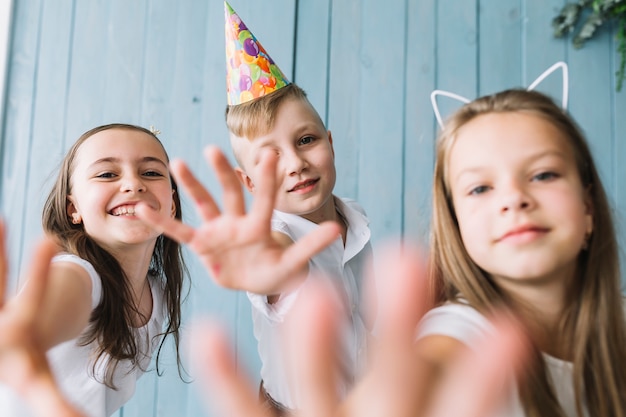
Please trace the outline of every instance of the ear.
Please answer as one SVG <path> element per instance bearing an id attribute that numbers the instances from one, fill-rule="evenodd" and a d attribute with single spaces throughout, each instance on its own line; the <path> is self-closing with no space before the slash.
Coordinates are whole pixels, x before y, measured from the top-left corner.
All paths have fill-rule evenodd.
<path id="1" fill-rule="evenodd" d="M 82 221 L 82 217 L 79 212 L 75 205 L 71 196 L 68 196 L 67 199 L 68 200 L 66 208 L 66 212 L 69 217 L 71 220 L 72 224 L 80 224 Z"/>
<path id="2" fill-rule="evenodd" d="M 332 134 L 330 130 L 327 131 L 327 132 L 329 143 L 330 143 L 333 157 L 334 160 L 335 155 L 333 143 Z"/>
<path id="3" fill-rule="evenodd" d="M 585 218 L 586 224 L 586 233 L 589 237 L 593 232 L 594 227 L 593 216 L 593 206 L 591 188 L 590 184 L 585 191 L 584 199 L 584 203 L 586 208 L 586 214 Z"/>
<path id="4" fill-rule="evenodd" d="M 234 169 L 237 176 L 242 185 L 251 193 L 254 193 L 255 187 L 253 182 L 251 178 L 247 175 L 245 171 L 239 167 L 235 167 Z"/>
<path id="5" fill-rule="evenodd" d="M 171 218 L 175 218 L 177 212 L 175 199 L 173 197 L 172 202 L 171 213 Z M 173 189 L 172 191 L 172 195 L 174 196 L 176 192 L 177 191 Z"/>

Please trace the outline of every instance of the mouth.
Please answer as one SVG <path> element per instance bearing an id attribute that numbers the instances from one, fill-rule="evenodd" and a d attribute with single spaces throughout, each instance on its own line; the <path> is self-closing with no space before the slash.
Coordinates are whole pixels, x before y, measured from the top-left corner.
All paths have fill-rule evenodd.
<path id="1" fill-rule="evenodd" d="M 521 242 L 530 241 L 549 232 L 550 229 L 544 227 L 529 225 L 512 229 L 496 240 L 499 242 L 502 241 L 510 241 Z"/>
<path id="2" fill-rule="evenodd" d="M 126 205 L 122 205 L 115 207 L 111 210 L 109 212 L 110 215 L 117 216 L 134 216 L 135 214 L 135 205 L 133 204 L 128 204 Z"/>
<path id="3" fill-rule="evenodd" d="M 293 192 L 301 190 L 314 186 L 319 180 L 319 178 L 317 179 L 312 179 L 303 181 L 298 183 L 292 188 L 287 191 L 289 192 Z"/>

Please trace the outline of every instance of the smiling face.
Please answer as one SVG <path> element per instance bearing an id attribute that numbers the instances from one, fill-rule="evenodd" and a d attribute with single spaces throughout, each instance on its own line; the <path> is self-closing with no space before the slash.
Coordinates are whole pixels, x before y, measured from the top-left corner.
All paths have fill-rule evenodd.
<path id="1" fill-rule="evenodd" d="M 275 208 L 280 211 L 299 215 L 317 223 L 334 215 L 334 203 L 332 197 L 336 176 L 331 134 L 325 128 L 317 113 L 306 99 L 288 98 L 280 104 L 273 125 L 268 132 L 253 138 L 239 137 L 231 133 L 231 143 L 241 165 L 238 171 L 242 182 L 251 192 L 255 192 L 255 168 L 262 153 L 268 150 L 275 152 L 278 156 L 277 175 L 278 191 Z"/>
<path id="2" fill-rule="evenodd" d="M 548 280 L 566 280 L 574 275 L 577 257 L 584 245 L 586 236 L 592 232 L 593 226 L 588 194 L 582 185 L 572 150 L 567 138 L 552 124 L 540 117 L 528 112 L 498 112 L 477 116 L 459 129 L 449 154 L 446 176 L 462 240 L 469 255 L 476 264 L 489 273 L 498 284 L 506 287 Z"/>
<path id="3" fill-rule="evenodd" d="M 152 136 L 139 130 L 114 128 L 100 131 L 87 138 L 78 148 L 71 173 L 69 194 L 67 198 L 67 213 L 74 223 L 82 223 L 86 233 L 104 248 L 114 249 L 131 245 L 144 244 L 153 245 L 159 235 L 157 231 L 147 226 L 134 216 L 134 207 L 139 201 L 144 202 L 164 216 L 174 216 L 176 210 L 173 198 L 173 191 L 167 166 L 167 157 L 161 144 Z"/>

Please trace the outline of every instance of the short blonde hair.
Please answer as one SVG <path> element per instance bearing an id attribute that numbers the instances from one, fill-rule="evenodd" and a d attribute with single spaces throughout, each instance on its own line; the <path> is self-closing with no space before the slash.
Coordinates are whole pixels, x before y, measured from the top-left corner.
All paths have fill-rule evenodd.
<path id="1" fill-rule="evenodd" d="M 286 86 L 269 94 L 248 102 L 237 105 L 231 105 L 227 106 L 225 114 L 226 124 L 231 136 L 230 141 L 233 153 L 239 165 L 242 166 L 241 154 L 243 145 L 242 143 L 269 132 L 273 128 L 278 111 L 282 104 L 290 99 L 299 100 L 309 105 L 314 111 L 318 118 L 320 124 L 324 126 L 322 119 L 309 101 L 305 91 L 294 83 L 291 83 Z"/>
<path id="2" fill-rule="evenodd" d="M 273 127 L 278 110 L 283 102 L 289 99 L 296 99 L 308 102 L 305 91 L 295 84 L 292 83 L 267 95 L 242 104 L 231 106 L 227 106 L 225 114 L 227 127 L 231 133 L 237 136 L 252 138 L 268 132 Z"/>

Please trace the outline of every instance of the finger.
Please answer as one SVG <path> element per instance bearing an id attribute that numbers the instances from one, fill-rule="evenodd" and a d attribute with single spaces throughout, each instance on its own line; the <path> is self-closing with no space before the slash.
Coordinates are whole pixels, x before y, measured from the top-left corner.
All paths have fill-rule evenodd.
<path id="1" fill-rule="evenodd" d="M 242 185 L 237 176 L 233 168 L 226 157 L 219 148 L 212 146 L 208 146 L 205 150 L 205 157 L 213 167 L 216 175 L 223 189 L 223 195 L 224 211 L 236 215 L 245 215 L 245 203 L 243 193 Z"/>
<path id="2" fill-rule="evenodd" d="M 281 263 L 288 272 L 288 274 L 294 273 L 301 270 L 308 262 L 310 258 L 322 251 L 335 241 L 340 235 L 340 228 L 338 224 L 334 222 L 323 222 L 316 229 L 295 242 L 287 248 L 281 257 Z"/>
<path id="3" fill-rule="evenodd" d="M 299 388 L 298 395 L 301 401 L 301 409 L 298 417 L 307 417 L 330 416 L 336 408 L 339 401 L 338 394 L 338 359 L 337 355 L 339 331 L 337 318 L 343 315 L 337 296 L 329 285 L 323 285 L 319 280 L 306 284 L 306 296 L 300 298 L 294 307 L 293 314 L 289 318 L 287 335 L 289 351 L 287 355 L 292 373 L 293 386 Z"/>
<path id="4" fill-rule="evenodd" d="M 177 219 L 161 215 L 144 203 L 138 203 L 135 208 L 135 215 L 140 219 L 151 227 L 165 234 L 172 239 L 184 244 L 188 244 L 193 238 L 196 230 Z"/>
<path id="5" fill-rule="evenodd" d="M 266 224 L 269 229 L 270 222 L 275 204 L 277 192 L 277 185 L 276 172 L 277 158 L 274 152 L 267 151 L 262 154 L 260 162 L 256 168 L 257 172 L 256 179 L 257 177 L 256 189 L 250 212 L 253 217 L 261 224 Z"/>
<path id="6" fill-rule="evenodd" d="M 7 289 L 7 263 L 6 259 L 5 234 L 5 225 L 3 220 L 0 220 L 0 309 L 3 308 Z"/>
<path id="7" fill-rule="evenodd" d="M 263 409 L 259 403 L 255 390 L 247 380 L 238 374 L 235 362 L 231 350 L 224 334 L 214 323 L 196 323 L 191 330 L 191 352 L 193 360 L 197 362 L 197 368 L 200 372 L 199 379 L 202 397 L 207 399 L 206 406 L 216 408 L 219 415 L 226 415 L 244 417 L 271 417 L 269 412 Z"/>
<path id="8" fill-rule="evenodd" d="M 20 304 L 23 316 L 28 321 L 34 321 L 38 314 L 44 296 L 51 260 L 58 250 L 57 246 L 52 239 L 46 238 L 37 244 L 34 251 L 33 256 L 27 270 L 27 281 L 23 290 L 23 298 Z"/>
<path id="9" fill-rule="evenodd" d="M 377 253 L 375 278 L 369 278 L 367 282 L 376 284 L 376 302 L 369 301 L 370 305 L 377 304 L 374 333 L 377 340 L 371 346 L 370 368 L 366 376 L 349 397 L 342 407 L 342 415 L 353 413 L 363 416 L 391 415 L 399 417 L 416 415 L 417 410 L 423 410 L 422 403 L 429 384 L 428 375 L 433 375 L 416 354 L 415 349 L 415 334 L 418 322 L 427 308 L 426 297 L 425 263 L 423 254 L 415 246 L 406 243 L 383 245 Z M 366 398 L 368 402 L 367 407 L 363 407 L 362 403 Z M 375 291 L 368 289 L 370 294 Z"/>
<path id="10" fill-rule="evenodd" d="M 520 371 L 529 358 L 530 346 L 519 326 L 511 320 L 501 319 L 496 322 L 496 331 L 480 343 L 476 350 L 467 351 L 451 364 L 451 371 L 444 379 L 440 388 L 435 395 L 432 412 L 427 415 L 433 417 L 461 416 L 466 417 L 481 417 L 485 415 L 492 415 L 498 407 L 503 405 L 502 399 L 508 399 L 510 390 L 514 388 L 515 374 Z M 454 397 L 454 401 L 449 400 Z"/>
<path id="11" fill-rule="evenodd" d="M 415 338 L 415 330 L 419 321 L 428 308 L 426 285 L 426 268 L 425 255 L 416 247 L 408 243 L 383 246 L 377 257 L 379 260 L 375 278 L 368 281 L 376 281 L 378 314 L 377 321 L 377 330 L 381 340 L 391 342 L 396 340 L 411 339 Z"/>
<path id="12" fill-rule="evenodd" d="M 200 217 L 204 221 L 208 221 L 219 215 L 220 211 L 214 199 L 204 186 L 195 176 L 184 162 L 180 160 L 172 160 L 170 164 L 170 170 L 176 181 L 193 200 L 196 210 Z"/>

